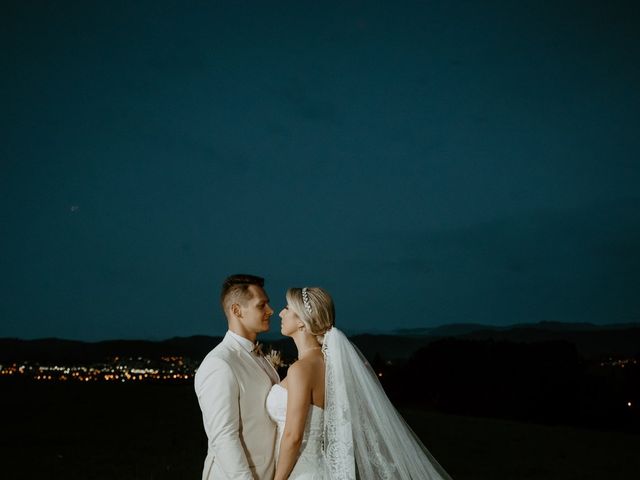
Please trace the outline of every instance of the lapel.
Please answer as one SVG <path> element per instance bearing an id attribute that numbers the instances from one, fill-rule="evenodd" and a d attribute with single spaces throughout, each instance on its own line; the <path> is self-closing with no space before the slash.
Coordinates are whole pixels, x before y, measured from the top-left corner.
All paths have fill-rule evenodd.
<path id="1" fill-rule="evenodd" d="M 271 379 L 274 384 L 280 383 L 280 377 L 276 369 L 270 361 L 266 360 L 266 362 L 269 366 L 271 372 L 273 373 L 268 376 L 272 377 Z"/>
<path id="2" fill-rule="evenodd" d="M 273 384 L 275 379 L 278 379 L 275 383 L 279 382 L 279 376 L 274 368 L 268 360 L 264 363 L 268 363 L 273 375 L 265 370 L 256 358 L 234 339 L 232 335 L 228 332 L 227 332 L 221 343 L 223 343 L 225 347 L 235 352 L 236 356 L 248 367 L 249 372 L 259 372 L 260 377 L 263 377 L 269 380 L 269 385 Z"/>

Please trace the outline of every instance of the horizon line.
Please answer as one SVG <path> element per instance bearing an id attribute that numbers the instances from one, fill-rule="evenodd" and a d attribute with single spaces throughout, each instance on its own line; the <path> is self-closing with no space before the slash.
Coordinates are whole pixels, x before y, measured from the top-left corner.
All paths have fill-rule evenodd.
<path id="1" fill-rule="evenodd" d="M 603 327 L 607 329 L 640 326 L 640 320 L 636 321 L 606 324 L 590 322 L 580 322 L 546 321 L 517 323 L 505 325 L 486 324 L 473 322 L 444 324 L 431 327 L 413 327 L 392 329 L 388 330 L 376 329 L 366 330 L 342 329 L 348 336 L 369 335 L 380 335 L 399 336 L 413 332 L 422 332 L 427 335 L 429 331 L 435 331 L 446 328 L 465 327 L 472 327 L 506 330 L 515 328 L 530 327 L 545 325 L 577 325 L 593 327 Z M 52 340 L 85 343 L 99 343 L 116 341 L 139 342 L 154 342 L 159 343 L 179 339 L 188 339 L 198 337 L 206 337 L 210 338 L 223 337 L 226 332 L 221 334 L 205 334 L 179 335 L 158 339 L 137 337 L 133 338 L 110 338 L 95 340 L 77 339 L 51 336 L 26 338 L 22 337 L 8 336 L 0 337 L 0 341 L 8 340 L 29 341 L 48 341 Z M 265 332 L 257 336 L 269 340 L 288 338 L 277 332 Z"/>

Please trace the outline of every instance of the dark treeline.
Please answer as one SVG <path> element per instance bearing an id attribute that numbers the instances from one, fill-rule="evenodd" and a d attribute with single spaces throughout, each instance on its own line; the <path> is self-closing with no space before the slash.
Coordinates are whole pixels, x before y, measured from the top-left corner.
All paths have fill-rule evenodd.
<path id="1" fill-rule="evenodd" d="M 602 359 L 585 359 L 578 352 L 574 344 L 566 341 L 523 343 L 500 340 L 467 340 L 448 338 L 433 342 L 418 350 L 405 362 L 391 362 L 376 354 L 372 363 L 390 397 L 398 405 L 431 408 L 450 413 L 465 415 L 486 416 L 553 424 L 566 424 L 640 432 L 640 360 L 637 356 L 623 367 L 608 363 Z"/>

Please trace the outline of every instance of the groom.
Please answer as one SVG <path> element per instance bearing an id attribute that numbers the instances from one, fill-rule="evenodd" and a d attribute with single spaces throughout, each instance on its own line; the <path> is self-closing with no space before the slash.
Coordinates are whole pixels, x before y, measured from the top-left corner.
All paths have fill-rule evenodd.
<path id="1" fill-rule="evenodd" d="M 208 439 L 208 452 L 205 460 L 202 480 L 272 480 L 274 473 L 274 450 L 276 438 L 276 428 L 266 411 L 265 400 L 273 384 L 279 382 L 278 373 L 255 347 L 256 334 L 268 331 L 270 318 L 273 313 L 264 289 L 264 279 L 253 275 L 232 275 L 226 279 L 222 287 L 221 298 L 222 307 L 228 321 L 228 331 L 221 343 L 204 358 L 195 375 L 195 389 L 202 413 L 204 426 Z"/>

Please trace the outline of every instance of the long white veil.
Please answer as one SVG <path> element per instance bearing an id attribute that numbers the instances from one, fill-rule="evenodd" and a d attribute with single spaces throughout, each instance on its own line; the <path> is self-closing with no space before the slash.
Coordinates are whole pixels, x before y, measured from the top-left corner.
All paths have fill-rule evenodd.
<path id="1" fill-rule="evenodd" d="M 341 331 L 334 327 L 325 334 L 323 346 L 326 372 L 324 427 L 325 477 L 331 480 L 353 480 L 357 479 L 372 480 L 400 479 L 413 480 L 451 480 L 451 478 L 437 462 L 413 432 L 390 402 L 375 373 L 360 351 L 347 338 Z"/>

